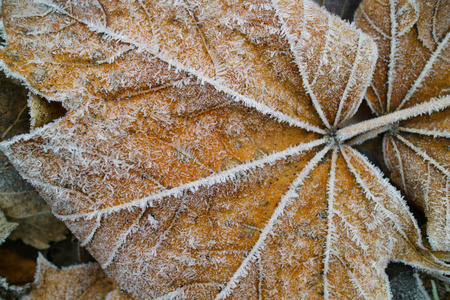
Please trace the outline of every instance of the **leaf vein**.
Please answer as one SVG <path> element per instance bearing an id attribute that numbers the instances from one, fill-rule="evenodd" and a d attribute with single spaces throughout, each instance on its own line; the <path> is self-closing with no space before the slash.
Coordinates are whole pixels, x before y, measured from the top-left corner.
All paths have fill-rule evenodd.
<path id="1" fill-rule="evenodd" d="M 156 194 L 142 198 L 133 200 L 127 203 L 108 208 L 98 210 L 92 212 L 69 215 L 56 215 L 62 220 L 75 220 L 81 218 L 91 218 L 99 215 L 112 213 L 116 211 L 138 206 L 145 207 L 154 205 L 154 201 L 171 196 L 180 196 L 189 191 L 196 191 L 201 187 L 205 187 L 214 185 L 236 177 L 239 174 L 241 174 L 255 168 L 261 167 L 268 164 L 272 164 L 279 160 L 284 159 L 289 156 L 294 155 L 321 145 L 322 145 L 328 141 L 324 138 L 289 148 L 285 150 L 268 155 L 258 160 L 256 160 L 243 164 L 219 173 L 212 174 L 212 175 L 189 183 L 183 184 L 175 188 L 164 190 Z"/>
<path id="2" fill-rule="evenodd" d="M 399 134 L 395 134 L 395 137 L 401 141 L 417 154 L 425 160 L 435 167 L 440 171 L 448 178 L 450 178 L 450 171 L 445 168 L 447 167 L 440 164 L 440 163 L 431 157 L 424 151 L 420 148 L 415 146 L 409 141 L 405 138 L 403 137 Z"/>
<path id="3" fill-rule="evenodd" d="M 265 246 L 267 237 L 271 234 L 278 220 L 284 213 L 286 208 L 292 201 L 298 197 L 296 189 L 302 185 L 310 173 L 321 160 L 332 146 L 328 145 L 319 152 L 310 160 L 290 186 L 288 191 L 282 196 L 276 208 L 271 217 L 265 226 L 257 241 L 254 245 L 249 253 L 234 274 L 229 280 L 223 290 L 216 296 L 215 300 L 223 299 L 230 295 L 239 282 L 241 278 L 246 276 L 248 274 L 248 270 L 253 262 L 259 258 L 262 250 Z"/>

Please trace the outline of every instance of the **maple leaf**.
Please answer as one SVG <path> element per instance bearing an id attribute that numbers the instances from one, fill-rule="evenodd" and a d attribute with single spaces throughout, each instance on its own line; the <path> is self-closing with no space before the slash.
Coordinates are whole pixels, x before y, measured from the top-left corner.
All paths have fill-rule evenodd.
<path id="1" fill-rule="evenodd" d="M 59 269 L 48 261 L 40 254 L 37 260 L 38 264 L 35 281 L 32 285 L 32 291 L 23 299 L 32 300 L 41 300 L 52 299 L 56 300 L 83 299 L 106 299 L 110 300 L 115 299 L 128 299 L 116 289 L 116 284 L 112 279 L 108 277 L 97 263 L 92 263 L 73 266 Z M 122 298 L 113 298 L 121 295 Z M 109 297 L 110 294 L 115 297 Z"/>
<path id="2" fill-rule="evenodd" d="M 347 298 L 390 298 L 385 268 L 390 260 L 399 260 L 428 270 L 449 271 L 421 245 L 419 230 L 400 194 L 365 157 L 349 146 L 347 140 L 376 128 L 426 113 L 431 114 L 449 106 L 449 98 L 438 99 L 345 128 L 338 128 L 356 112 L 371 78 L 377 55 L 375 44 L 369 37 L 308 1 L 252 1 L 236 4 L 221 2 L 116 2 L 105 4 L 95 1 L 59 2 L 46 1 L 3 2 L 2 10 L 8 45 L 1 52 L 3 69 L 10 75 L 21 78 L 34 93 L 62 103 L 68 110 L 67 116 L 32 132 L 2 143 L 1 147 L 22 174 L 36 187 L 58 217 L 63 220 L 120 286 L 136 298 L 239 299 L 288 299 L 304 297 Z"/>
<path id="3" fill-rule="evenodd" d="M 399 3 L 395 1 L 367 1 L 362 3 L 355 16 L 356 24 L 373 37 L 377 43 L 380 53 L 373 81 L 368 90 L 367 97 L 370 105 L 377 115 L 385 115 L 391 112 L 400 112 L 404 109 L 439 98 L 448 97 L 450 88 L 450 1 L 407 1 Z M 402 189 L 414 203 L 426 212 L 428 237 L 431 245 L 435 250 L 450 251 L 450 200 L 449 196 L 450 178 L 450 129 L 449 108 L 429 116 L 421 116 L 397 123 L 388 125 L 377 132 L 388 131 L 383 138 L 383 150 L 385 161 L 392 173 L 391 177 L 398 187 Z"/>

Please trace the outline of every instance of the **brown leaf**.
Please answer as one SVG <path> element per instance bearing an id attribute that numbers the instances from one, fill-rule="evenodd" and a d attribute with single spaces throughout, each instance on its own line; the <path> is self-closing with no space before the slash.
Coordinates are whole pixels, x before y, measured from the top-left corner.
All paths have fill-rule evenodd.
<path id="1" fill-rule="evenodd" d="M 53 216 L 47 203 L 42 199 L 31 185 L 23 179 L 11 164 L 6 156 L 0 153 L 0 208 L 9 220 L 18 224 L 15 229 L 8 238 L 15 240 L 20 238 L 26 243 L 40 249 L 49 248 L 49 241 L 58 241 L 64 239 L 67 232 L 65 225 Z M 0 93 L 0 128 L 1 138 L 7 139 L 17 135 L 29 132 L 30 122 L 27 111 L 27 104 L 26 91 L 16 82 L 1 75 L 0 82 L 2 89 Z M 33 123 L 41 123 L 44 121 L 39 117 L 32 117 Z"/>
<path id="2" fill-rule="evenodd" d="M 356 24 L 375 39 L 378 45 L 380 54 L 372 83 L 367 92 L 367 98 L 374 111 L 380 115 L 413 107 L 436 99 L 449 97 L 450 85 L 450 1 L 444 1 L 376 1 L 368 0 L 363 2 L 356 15 Z M 392 172 L 391 176 L 396 185 L 403 190 L 414 203 L 426 212 L 428 223 L 427 230 L 431 245 L 436 250 L 450 250 L 450 201 L 449 197 L 450 169 L 450 127 L 449 108 L 429 116 L 420 116 L 391 126 L 383 141 L 385 162 Z"/>
<path id="3" fill-rule="evenodd" d="M 21 297 L 27 293 L 27 287 L 23 287 L 11 285 L 12 284 L 21 284 L 27 281 L 28 277 L 24 279 L 30 272 L 33 267 L 32 265 L 30 269 L 30 262 L 7 250 L 0 248 L 0 298 L 8 300 Z M 18 223 L 9 223 L 0 209 L 0 244 L 2 244 L 11 232 L 13 230 L 17 227 Z"/>
<path id="4" fill-rule="evenodd" d="M 41 255 L 38 256 L 38 270 L 36 274 L 35 282 L 33 283 L 31 293 L 24 299 L 31 300 L 43 300 L 52 299 L 56 300 L 83 299 L 109 299 L 108 294 L 115 290 L 116 284 L 110 277 L 109 279 L 97 263 L 93 263 L 73 266 L 60 269 L 50 263 Z M 123 300 L 131 298 L 122 297 Z"/>
<path id="5" fill-rule="evenodd" d="M 8 78 L 3 74 L 0 74 L 0 85 L 2 88 L 0 91 L 0 137 L 3 141 L 16 135 L 29 132 L 29 118 L 27 113 L 26 90 L 15 80 Z"/>
<path id="6" fill-rule="evenodd" d="M 24 243 L 28 244 L 40 249 L 49 248 L 49 241 L 60 241 L 66 237 L 67 229 L 65 225 L 51 214 L 50 209 L 45 200 L 40 197 L 36 191 L 28 182 L 24 180 L 9 162 L 6 156 L 0 153 L 0 207 L 11 222 L 17 223 L 16 229 L 7 237 L 14 240 L 21 238 Z"/>
<path id="7" fill-rule="evenodd" d="M 0 296 L 2 299 L 9 300 L 21 299 L 22 298 L 29 292 L 29 285 L 23 286 L 18 286 L 10 285 L 7 283 L 5 278 L 0 277 Z"/>
<path id="8" fill-rule="evenodd" d="M 36 128 L 41 127 L 60 117 L 64 116 L 66 112 L 62 106 L 60 102 L 49 102 L 40 96 L 29 92 L 28 99 L 28 105 L 30 109 L 30 124 L 32 129 Z"/>
<path id="9" fill-rule="evenodd" d="M 36 263 L 35 261 L 17 254 L 9 249 L 4 248 L 0 248 L 0 276 L 6 279 L 9 284 L 18 285 L 23 285 L 32 282 L 33 280 L 36 269 Z"/>
<path id="10" fill-rule="evenodd" d="M 107 296 L 106 300 L 131 300 L 132 298 L 127 294 L 119 289 L 115 289 L 114 291 L 110 292 Z"/>
<path id="11" fill-rule="evenodd" d="M 45 0 L 38 2 L 3 3 L 4 21 L 9 43 L 2 53 L 3 63 L 11 74 L 19 73 L 32 89 L 62 103 L 69 110 L 66 117 L 23 136 L 1 144 L 2 149 L 50 204 L 54 213 L 63 220 L 120 286 L 136 298 L 232 299 L 355 298 L 388 298 L 390 294 L 385 269 L 390 260 L 400 260 L 430 270 L 449 271 L 421 245 L 419 230 L 400 195 L 364 157 L 345 144 L 350 137 L 369 131 L 381 121 L 383 126 L 412 116 L 403 114 L 361 123 L 347 130 L 338 128 L 355 113 L 365 92 L 376 58 L 374 43 L 354 28 L 307 1 L 246 2 L 234 4 L 221 1 L 168 3 L 155 1 L 105 4 L 89 1 L 59 3 Z M 437 102 L 429 111 L 433 112 L 446 103 Z"/>

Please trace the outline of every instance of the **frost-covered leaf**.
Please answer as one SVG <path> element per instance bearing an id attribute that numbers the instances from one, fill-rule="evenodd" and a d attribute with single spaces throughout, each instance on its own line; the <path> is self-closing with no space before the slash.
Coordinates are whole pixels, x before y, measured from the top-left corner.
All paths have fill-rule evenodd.
<path id="1" fill-rule="evenodd" d="M 357 26 L 372 36 L 378 45 L 380 55 L 372 82 L 366 95 L 372 108 L 379 115 L 384 115 L 390 112 L 396 112 L 438 99 L 450 101 L 450 2 L 437 0 L 423 1 L 366 0 L 362 3 L 355 18 Z M 389 129 L 389 133 L 385 135 L 383 144 L 385 161 L 392 172 L 391 176 L 396 185 L 404 191 L 412 201 L 426 212 L 428 223 L 427 231 L 432 247 L 437 250 L 450 251 L 450 111 L 448 108 L 430 116 L 420 116 L 397 124 Z M 424 113 L 428 107 L 422 105 Z"/>
<path id="2" fill-rule="evenodd" d="M 51 214 L 50 208 L 31 185 L 21 177 L 15 169 L 9 162 L 6 156 L 0 153 L 0 207 L 10 220 L 18 224 L 17 229 L 8 237 L 14 240 L 20 238 L 26 243 L 40 249 L 49 248 L 49 241 L 58 241 L 64 239 L 67 232 L 66 226 Z"/>
<path id="3" fill-rule="evenodd" d="M 67 232 L 65 225 L 54 217 L 51 213 L 48 204 L 41 198 L 33 187 L 23 179 L 11 164 L 6 156 L 0 153 L 0 208 L 5 214 L 8 219 L 18 224 L 17 229 L 8 237 L 13 240 L 20 238 L 26 243 L 40 249 L 49 248 L 49 241 L 58 241 L 64 239 Z M 29 132 L 30 122 L 27 112 L 27 101 L 26 92 L 18 83 L 1 75 L 0 80 L 0 85 L 2 88 L 0 92 L 0 134 L 2 139 L 7 139 L 19 134 Z M 42 122 L 42 118 L 35 117 L 36 122 Z"/>
<path id="4" fill-rule="evenodd" d="M 93 263 L 68 267 L 59 269 L 48 261 L 41 255 L 38 256 L 38 266 L 35 281 L 32 285 L 32 289 L 28 296 L 23 299 L 29 300 L 45 300 L 49 299 L 60 300 L 96 299 L 101 300 L 109 299 L 107 295 L 116 289 L 116 284 L 112 279 L 107 277 L 105 273 L 97 263 Z M 128 299 L 123 296 L 123 300 Z"/>
<path id="5" fill-rule="evenodd" d="M 111 292 L 107 295 L 106 300 L 131 300 L 134 298 L 132 298 L 127 294 L 123 291 L 117 288 L 115 290 Z M 168 299 L 170 299 L 169 297 Z"/>
<path id="6" fill-rule="evenodd" d="M 62 219 L 92 254 L 123 289 L 139 299 L 294 299 L 303 297 L 330 298 L 389 298 L 388 280 L 384 270 L 390 260 L 399 260 L 430 270 L 449 270 L 434 259 L 421 244 L 419 231 L 401 196 L 364 157 L 345 144 L 347 137 L 373 128 L 370 122 L 349 131 L 338 127 L 357 110 L 369 82 L 377 54 L 371 39 L 309 1 L 181 2 L 153 1 L 119 2 L 75 1 L 2 1 L 8 45 L 1 53 L 3 67 L 10 75 L 19 77 L 36 93 L 61 102 L 68 110 L 67 117 L 1 144 L 2 149 L 51 206 L 54 213 Z M 403 119 L 406 115 L 393 115 L 391 119 L 380 119 L 387 124 Z"/>

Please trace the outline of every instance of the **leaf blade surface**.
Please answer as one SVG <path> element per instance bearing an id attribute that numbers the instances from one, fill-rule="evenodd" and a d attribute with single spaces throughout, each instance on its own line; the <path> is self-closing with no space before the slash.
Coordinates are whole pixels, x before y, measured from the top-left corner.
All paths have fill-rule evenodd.
<path id="1" fill-rule="evenodd" d="M 16 38 L 10 45 L 12 51 L 23 43 L 44 53 L 40 62 L 33 55 L 40 52 L 24 49 L 22 61 L 14 61 L 8 51 L 4 51 L 5 60 L 13 71 L 23 74 L 34 89 L 62 101 L 70 109 L 66 117 L 24 136 L 2 143 L 2 149 L 50 203 L 55 214 L 62 219 L 121 286 L 137 298 L 215 298 L 250 299 L 259 295 L 264 298 L 293 298 L 309 295 L 336 297 L 340 294 L 362 298 L 367 294 L 386 298 L 389 294 L 384 269 L 390 259 L 400 259 L 425 268 L 444 270 L 443 266 L 422 250 L 416 225 L 399 195 L 364 158 L 337 142 L 333 135 L 336 128 L 356 110 L 367 86 L 376 56 L 373 43 L 354 28 L 331 17 L 308 1 L 302 2 L 309 9 L 293 11 L 301 18 L 306 11 L 321 24 L 339 24 L 335 35 L 343 34 L 344 48 L 338 37 L 329 44 L 336 47 L 312 59 L 311 66 L 327 65 L 337 77 L 333 94 L 321 95 L 319 85 L 327 81 L 327 72 L 314 74 L 314 67 L 299 65 L 323 38 L 296 49 L 294 38 L 286 41 L 282 33 L 294 31 L 293 25 L 278 19 L 290 4 L 284 1 L 275 8 L 264 2 L 251 2 L 242 12 L 235 4 L 186 2 L 171 6 L 166 3 L 137 1 L 125 6 L 115 2 L 108 6 L 93 2 L 69 2 L 37 1 L 32 16 L 17 16 L 23 9 L 10 4 L 7 31 Z M 83 44 L 77 49 L 64 45 L 52 57 L 53 44 L 60 41 Z M 98 45 L 107 48 L 102 61 L 93 61 Z M 52 69 L 51 77 L 33 70 L 39 66 Z M 68 76 L 59 83 L 48 80 L 59 72 Z M 24 37 L 18 28 L 33 28 L 31 37 Z M 366 255 L 378 264 L 372 269 L 364 259 Z M 365 264 L 364 272 L 358 273 L 352 265 Z M 81 12 L 92 8 L 94 19 Z M 348 255 L 340 257 L 347 246 L 353 249 Z M 327 106 L 332 95 L 341 100 Z M 320 62 L 327 56 L 334 58 L 333 63 Z M 346 283 L 337 285 L 343 271 Z M 351 198 L 345 196 L 344 189 L 352 189 Z M 33 42 L 49 41 L 34 48 Z M 315 34 L 312 21 L 308 34 Z M 320 93 L 315 102 L 311 91 Z M 377 229 L 374 239 L 368 229 Z M 81 50 L 80 62 L 74 52 Z M 341 79 L 338 68 L 345 68 Z M 144 74 L 133 72 L 138 66 Z M 377 184 L 371 187 L 368 177 Z M 287 65 L 286 73 L 279 73 Z M 348 206 L 356 207 L 355 213 Z"/>
<path id="2" fill-rule="evenodd" d="M 374 37 L 380 50 L 380 59 L 378 60 L 373 81 L 367 92 L 368 103 L 378 115 L 384 115 L 392 111 L 399 111 L 419 105 L 431 104 L 434 100 L 448 98 L 450 69 L 449 59 L 450 47 L 450 24 L 449 20 L 450 6 L 447 1 L 430 1 L 426 2 L 406 1 L 397 3 L 393 1 L 384 1 L 380 4 L 373 1 L 365 1 L 359 9 L 356 16 L 357 25 Z M 401 188 L 414 204 L 425 211 L 428 220 L 427 229 L 430 242 L 434 249 L 448 251 L 450 246 L 447 236 L 448 229 L 449 193 L 445 182 L 449 180 L 448 149 L 448 108 L 427 117 L 417 117 L 393 125 L 392 130 L 396 133 L 384 135 L 384 158 L 392 174 L 393 181 Z M 430 177 L 440 183 L 437 191 L 430 186 Z M 390 15 L 389 22 L 385 22 L 381 17 Z M 375 8 L 379 12 L 370 14 Z M 414 161 L 414 168 L 409 162 Z"/>

